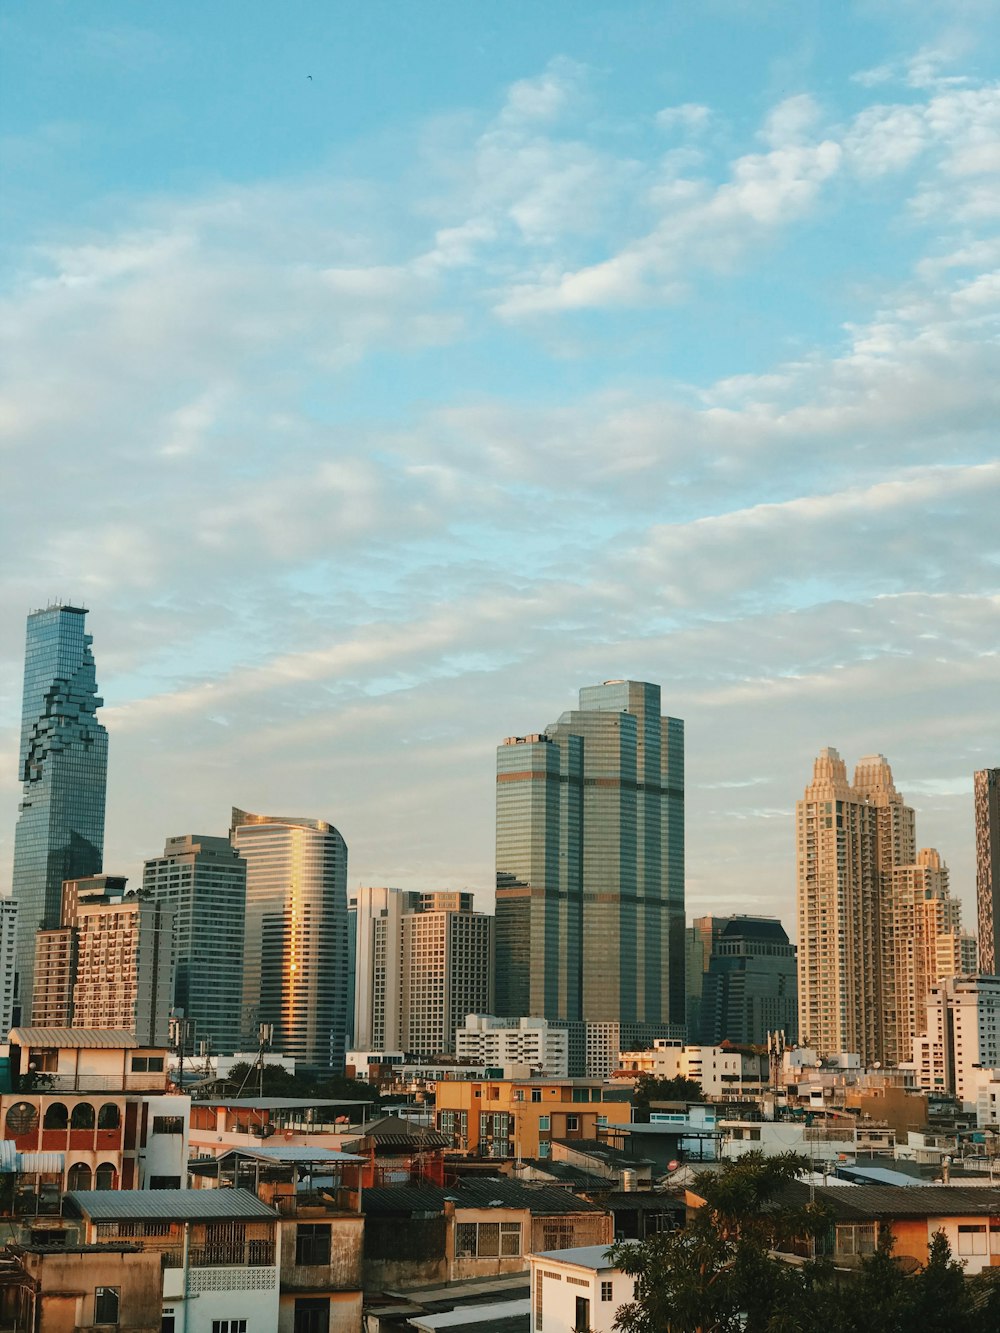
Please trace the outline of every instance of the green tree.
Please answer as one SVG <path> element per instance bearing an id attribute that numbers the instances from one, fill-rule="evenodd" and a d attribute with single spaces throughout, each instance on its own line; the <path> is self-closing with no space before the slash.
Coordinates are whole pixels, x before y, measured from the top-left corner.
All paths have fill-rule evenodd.
<path id="1" fill-rule="evenodd" d="M 660 1078 L 648 1073 L 643 1073 L 637 1078 L 631 1100 L 634 1108 L 648 1115 L 651 1102 L 663 1101 L 704 1101 L 704 1095 L 700 1084 L 693 1080 L 684 1077 Z"/>
<path id="2" fill-rule="evenodd" d="M 826 1211 L 816 1205 L 789 1206 L 780 1197 L 787 1184 L 809 1166 L 804 1158 L 791 1154 L 769 1157 L 754 1152 L 724 1166 L 720 1172 L 699 1174 L 692 1190 L 705 1201 L 684 1231 L 660 1234 L 641 1245 L 621 1243 L 612 1248 L 613 1262 L 636 1279 L 635 1299 L 618 1310 L 615 1327 L 629 1333 L 778 1333 L 807 1327 L 797 1315 L 811 1285 L 828 1278 L 824 1265 L 793 1266 L 773 1257 L 775 1249 L 788 1250 L 794 1242 L 819 1234 L 829 1225 Z"/>

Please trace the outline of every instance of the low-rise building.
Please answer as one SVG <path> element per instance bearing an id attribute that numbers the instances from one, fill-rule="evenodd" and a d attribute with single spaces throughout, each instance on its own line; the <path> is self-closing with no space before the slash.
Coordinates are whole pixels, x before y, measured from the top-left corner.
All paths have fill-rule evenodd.
<path id="1" fill-rule="evenodd" d="M 543 1017 L 504 1018 L 485 1014 L 469 1014 L 456 1032 L 455 1043 L 456 1056 L 465 1062 L 492 1067 L 521 1065 L 551 1078 L 563 1078 L 569 1076 L 569 1034 L 565 1025 L 551 1024 Z"/>
<path id="2" fill-rule="evenodd" d="M 608 1084 L 599 1079 L 537 1079 L 440 1083 L 437 1088 L 437 1128 L 451 1140 L 455 1148 L 472 1156 L 499 1158 L 517 1157 L 544 1158 L 550 1155 L 553 1139 L 596 1139 L 611 1126 L 631 1122 L 630 1089 Z"/>
<path id="3" fill-rule="evenodd" d="M 537 1333 L 576 1333 L 580 1329 L 592 1333 L 613 1333 L 617 1309 L 634 1297 L 634 1280 L 612 1264 L 605 1245 L 591 1245 L 558 1251 L 533 1253 L 530 1257 L 532 1300 L 532 1329 Z"/>
<path id="4" fill-rule="evenodd" d="M 0 1328 L 15 1333 L 76 1333 L 77 1329 L 112 1328 L 125 1333 L 160 1333 L 162 1322 L 162 1269 L 159 1256 L 132 1242 L 69 1246 L 27 1245 L 10 1246 L 0 1254 Z"/>
<path id="5" fill-rule="evenodd" d="M 646 1074 L 659 1079 L 686 1078 L 698 1084 L 707 1098 L 733 1100 L 760 1096 L 768 1086 L 770 1074 L 767 1054 L 726 1043 L 718 1046 L 686 1045 L 682 1042 L 660 1040 L 649 1050 L 622 1051 L 615 1077 L 633 1078 Z"/>
<path id="6" fill-rule="evenodd" d="M 140 1046 L 132 1033 L 100 1030 L 18 1028 L 10 1033 L 9 1059 L 15 1091 L 0 1094 L 0 1206 L 6 1215 L 18 1220 L 24 1240 L 38 1240 L 43 1231 L 59 1231 L 59 1197 L 65 1190 L 100 1189 L 182 1188 L 186 1179 L 190 1098 L 166 1092 L 165 1050 Z"/>
<path id="7" fill-rule="evenodd" d="M 245 1188 L 221 1190 L 135 1190 L 116 1192 L 70 1192 L 63 1205 L 67 1218 L 77 1218 L 82 1241 L 88 1245 L 118 1244 L 125 1239 L 156 1255 L 163 1269 L 161 1324 L 162 1333 L 221 1333 L 249 1333 L 257 1329 L 279 1329 L 279 1286 L 278 1213 Z"/>
<path id="8" fill-rule="evenodd" d="M 612 1242 L 613 1220 L 608 1210 L 561 1187 L 517 1182 L 503 1177 L 462 1179 L 447 1187 L 392 1187 L 364 1191 L 362 1206 L 365 1214 L 365 1290 L 372 1291 L 525 1272 L 530 1251 Z"/>

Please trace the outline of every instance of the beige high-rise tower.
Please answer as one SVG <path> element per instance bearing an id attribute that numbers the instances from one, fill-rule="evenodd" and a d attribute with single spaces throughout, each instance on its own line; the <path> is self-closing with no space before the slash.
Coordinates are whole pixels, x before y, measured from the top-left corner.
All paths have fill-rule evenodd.
<path id="1" fill-rule="evenodd" d="M 897 866 L 891 870 L 891 907 L 889 936 L 893 957 L 893 982 L 888 1005 L 890 1039 L 886 1053 L 889 1064 L 913 1059 L 913 1038 L 926 1030 L 926 1006 L 930 989 L 946 978 L 975 972 L 975 938 L 961 929 L 961 904 L 949 894 L 949 872 L 936 849 L 921 849 L 914 864 Z"/>
<path id="2" fill-rule="evenodd" d="M 889 997 L 892 992 L 894 965 L 889 930 L 892 867 L 915 861 L 913 812 L 895 789 L 890 767 L 883 755 L 867 756 L 858 763 L 853 784 L 848 782 L 845 763 L 834 748 L 826 748 L 815 761 L 813 778 L 797 808 L 797 861 L 799 936 L 798 973 L 800 1035 L 824 1054 L 836 1051 L 858 1052 L 866 1063 L 885 1060 L 896 1044 Z"/>

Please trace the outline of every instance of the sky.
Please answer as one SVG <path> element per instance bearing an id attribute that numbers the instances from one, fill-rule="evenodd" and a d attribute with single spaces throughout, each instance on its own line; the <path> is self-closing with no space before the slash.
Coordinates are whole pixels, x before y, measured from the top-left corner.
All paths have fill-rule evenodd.
<path id="1" fill-rule="evenodd" d="M 10 883 L 25 614 L 55 599 L 86 604 L 111 744 L 105 869 L 135 877 L 168 835 L 226 832 L 231 807 L 330 819 L 349 843 L 349 883 L 471 889 L 492 907 L 495 745 L 553 723 L 583 685 L 625 676 L 661 684 L 665 711 L 687 722 L 688 911 L 776 913 L 794 934 L 793 812 L 820 748 L 834 744 L 849 763 L 881 751 L 917 815 L 918 845 L 939 847 L 974 926 L 973 770 L 1000 764 L 1000 448 L 1000 4 L 990 2 L 765 0 L 369 0 L 351 3 L 174 0 L 168 5 L 0 0 L 0 883 Z"/>

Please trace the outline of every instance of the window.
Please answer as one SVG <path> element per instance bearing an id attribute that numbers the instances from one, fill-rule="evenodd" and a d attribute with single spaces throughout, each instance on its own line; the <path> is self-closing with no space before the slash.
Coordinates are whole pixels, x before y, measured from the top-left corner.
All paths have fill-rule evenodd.
<path id="1" fill-rule="evenodd" d="M 247 1333 L 247 1320 L 244 1318 L 240 1319 L 213 1319 L 210 1333 Z"/>
<path id="2" fill-rule="evenodd" d="M 178 1189 L 182 1187 L 180 1176 L 166 1175 L 154 1175 L 149 1178 L 149 1189 L 155 1190 Z"/>
<path id="3" fill-rule="evenodd" d="M 579 1117 L 576 1115 L 567 1115 L 566 1120 L 566 1124 L 567 1132 L 574 1132 L 579 1130 Z"/>
<path id="4" fill-rule="evenodd" d="M 67 1107 L 62 1102 L 55 1102 L 49 1104 L 46 1108 L 43 1120 L 43 1129 L 58 1129 L 63 1130 L 68 1127 L 69 1119 Z"/>
<path id="5" fill-rule="evenodd" d="M 184 1116 L 153 1116 L 152 1128 L 154 1133 L 169 1134 L 184 1134 Z"/>
<path id="6" fill-rule="evenodd" d="M 531 1088 L 531 1101 L 535 1103 L 542 1101 L 542 1088 Z"/>
<path id="7" fill-rule="evenodd" d="M 589 1333 L 590 1327 L 590 1299 L 578 1296 L 575 1300 L 575 1318 L 573 1328 L 575 1333 Z"/>
<path id="8" fill-rule="evenodd" d="M 160 1333 L 176 1333 L 176 1326 L 175 1313 L 173 1309 L 169 1309 L 162 1312 Z"/>
<path id="9" fill-rule="evenodd" d="M 107 1103 L 102 1105 L 98 1113 L 97 1128 L 103 1130 L 113 1130 L 120 1128 L 120 1114 L 119 1107 L 113 1103 Z"/>
<path id="10" fill-rule="evenodd" d="M 297 1298 L 294 1307 L 294 1319 L 292 1333 L 329 1333 L 329 1322 L 330 1304 L 328 1299 L 310 1298 Z"/>
<path id="11" fill-rule="evenodd" d="M 319 1224 L 299 1224 L 296 1229 L 296 1256 L 295 1261 L 297 1265 L 328 1266 L 331 1261 L 331 1229 L 329 1225 Z"/>
<path id="12" fill-rule="evenodd" d="M 538 1127 L 539 1131 L 550 1131 L 551 1116 L 547 1114 L 545 1115 L 540 1115 L 538 1121 Z"/>
<path id="13" fill-rule="evenodd" d="M 534 1328 L 536 1333 L 540 1333 L 543 1328 L 543 1301 L 544 1275 L 542 1270 L 538 1267 L 535 1274 Z"/>
<path id="14" fill-rule="evenodd" d="M 601 1281 L 601 1302 L 608 1302 L 613 1300 L 613 1281 Z"/>
<path id="15" fill-rule="evenodd" d="M 54 1073 L 58 1071 L 58 1063 L 59 1051 L 55 1048 L 30 1048 L 29 1053 L 29 1070 L 33 1073 Z"/>
<path id="16" fill-rule="evenodd" d="M 517 1222 L 484 1223 L 458 1223 L 456 1227 L 456 1257 L 496 1258 L 501 1257 L 514 1257 L 521 1254 L 521 1224 Z"/>
<path id="17" fill-rule="evenodd" d="M 113 1163 L 105 1162 L 98 1165 L 95 1174 L 94 1189 L 99 1190 L 114 1190 L 118 1188 L 118 1171 Z"/>
<path id="18" fill-rule="evenodd" d="M 87 1102 L 76 1103 L 73 1108 L 71 1116 L 70 1126 L 72 1129 L 93 1130 L 96 1120 L 93 1106 Z"/>
<path id="19" fill-rule="evenodd" d="M 132 1072 L 162 1072 L 164 1068 L 164 1061 L 162 1056 L 132 1056 L 131 1066 Z M 223 1330 L 223 1333 L 230 1333 L 230 1330 Z"/>
<path id="20" fill-rule="evenodd" d="M 987 1253 L 987 1229 L 984 1223 L 980 1225 L 958 1225 L 958 1252 L 960 1256 L 982 1255 Z"/>
<path id="21" fill-rule="evenodd" d="M 104 1324 L 119 1325 L 120 1288 L 114 1287 L 99 1287 L 95 1289 L 94 1312 L 95 1323 Z"/>

